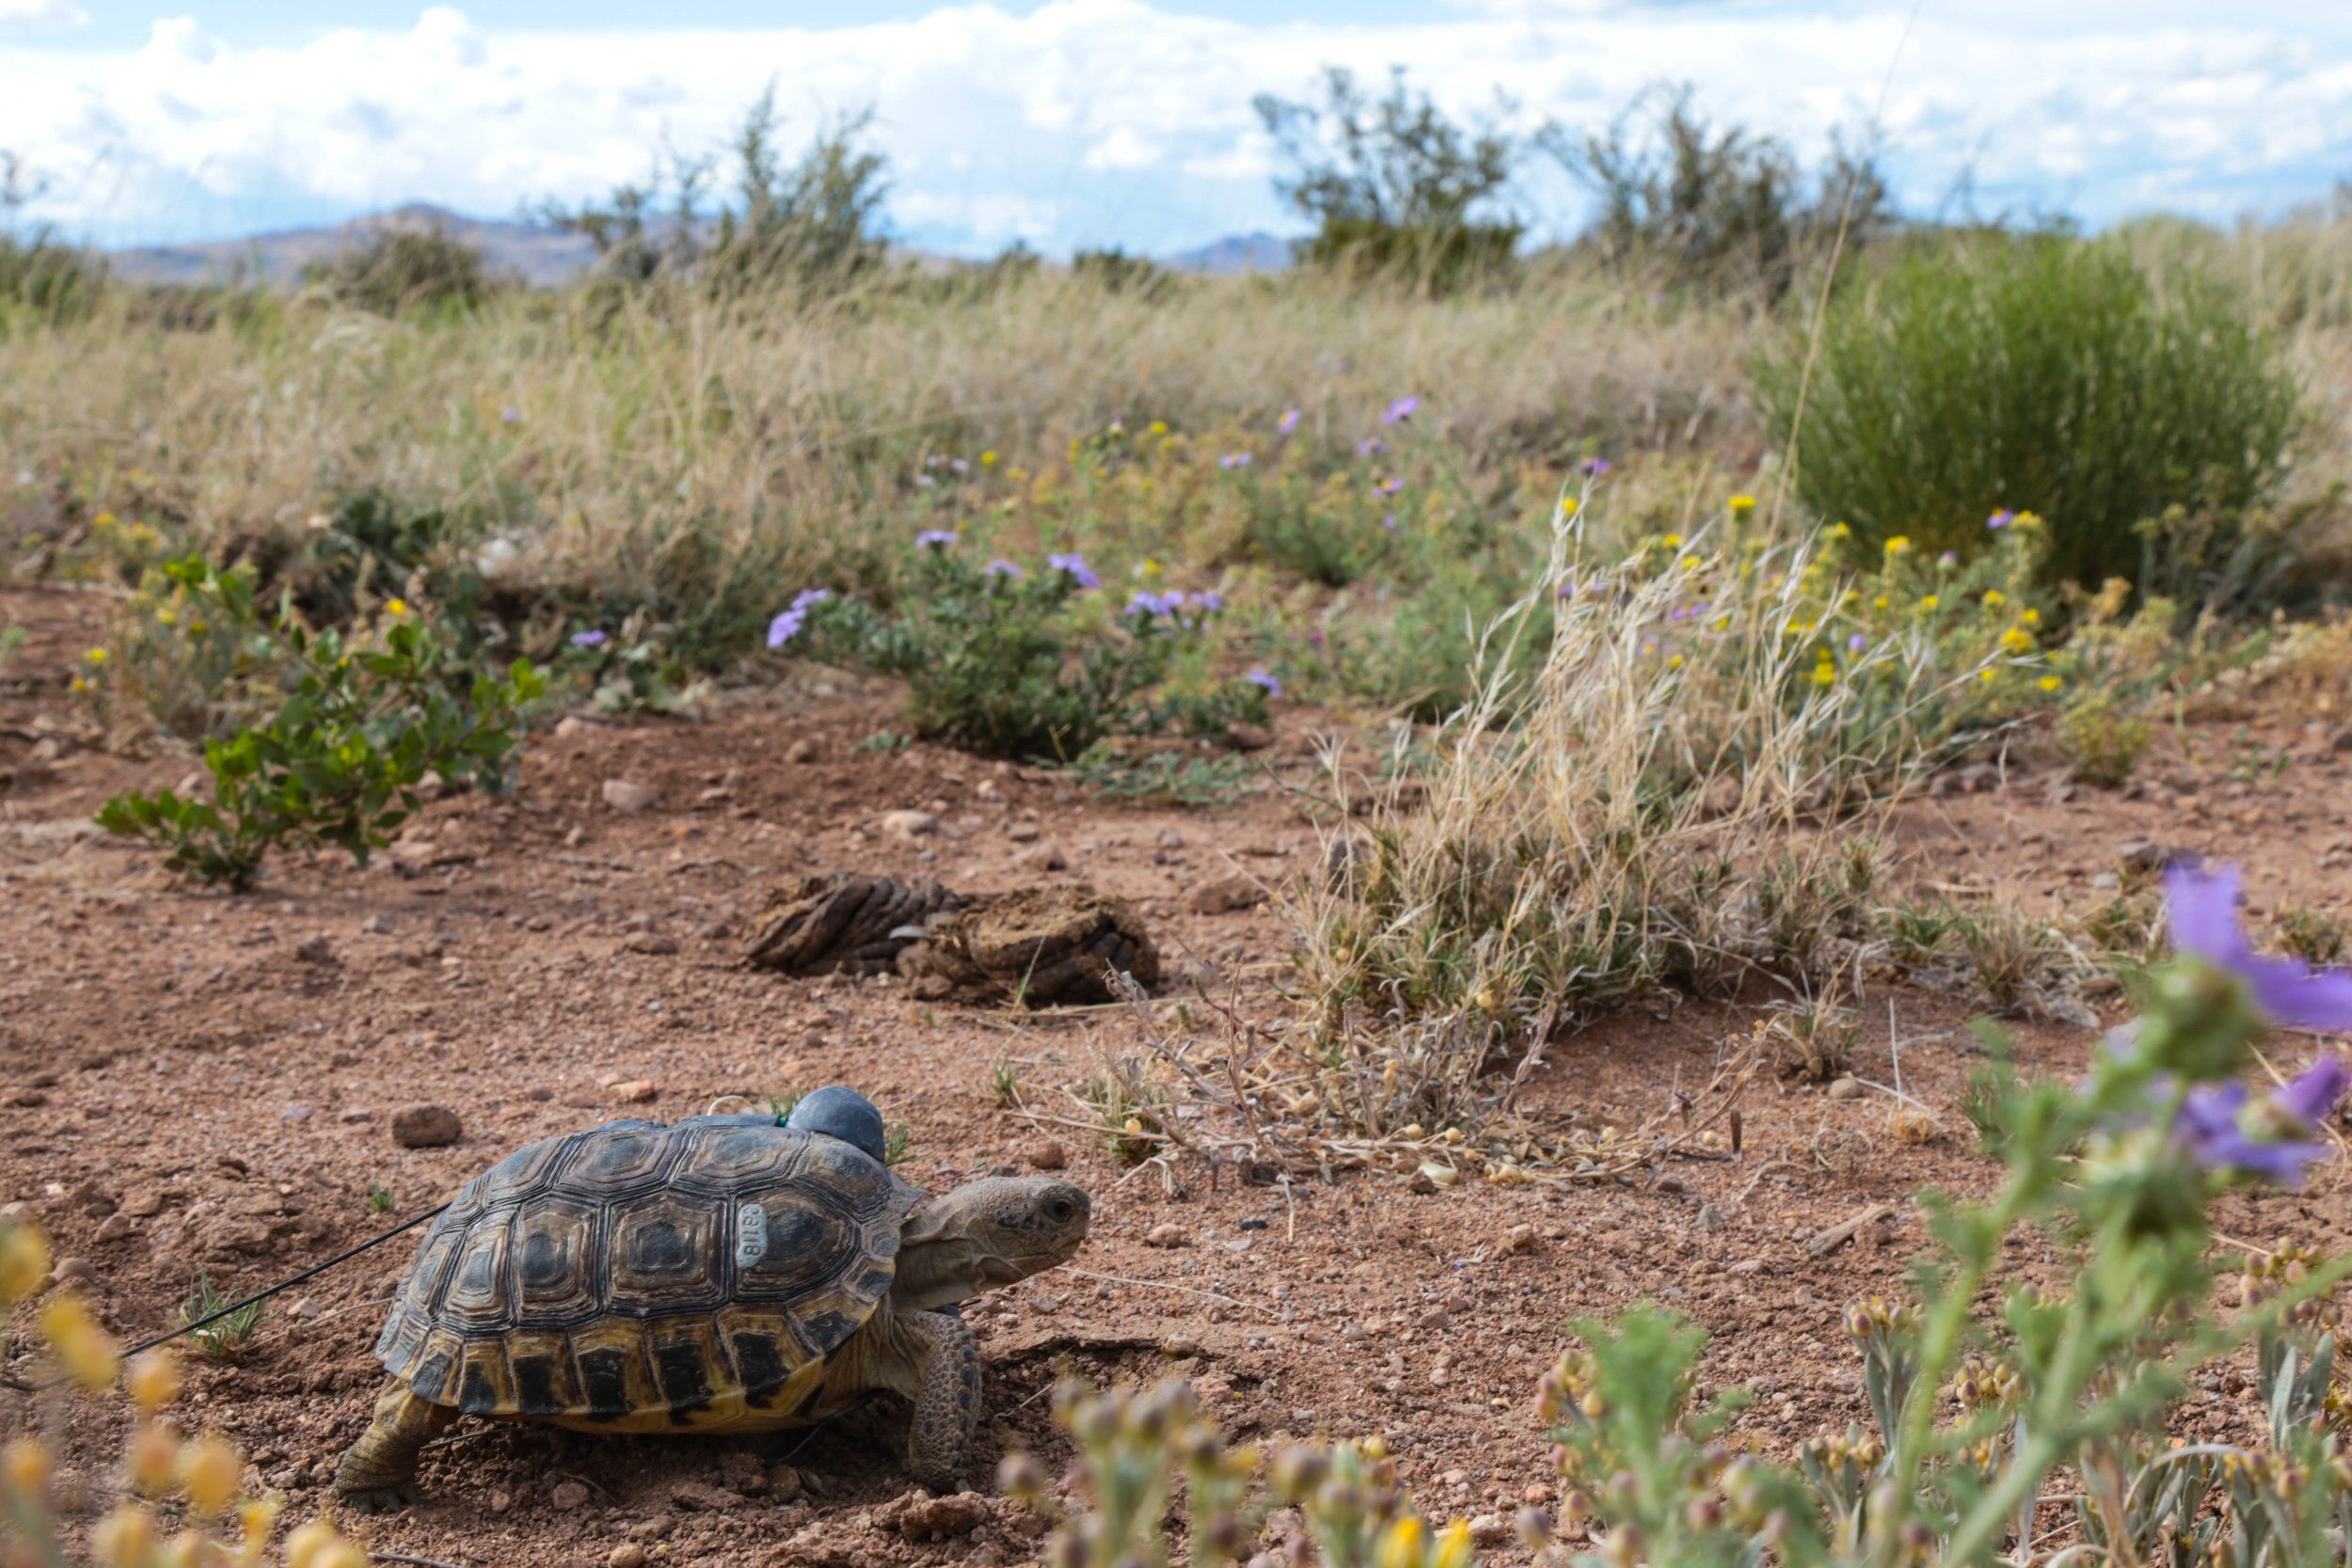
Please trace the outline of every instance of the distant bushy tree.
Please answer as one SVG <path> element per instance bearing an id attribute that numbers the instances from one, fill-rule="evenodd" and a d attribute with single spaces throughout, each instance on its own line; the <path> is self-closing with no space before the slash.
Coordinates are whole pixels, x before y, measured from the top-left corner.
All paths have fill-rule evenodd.
<path id="1" fill-rule="evenodd" d="M 482 251 L 436 227 L 388 227 L 376 229 L 360 244 L 306 270 L 306 281 L 339 303 L 389 316 L 412 309 L 468 309 L 491 294 L 495 286 Z"/>
<path id="2" fill-rule="evenodd" d="M 108 271 L 103 259 L 92 252 L 62 242 L 50 225 L 24 222 L 23 212 L 45 190 L 45 182 L 32 173 L 16 153 L 0 149 L 0 312 L 20 310 L 51 323 L 83 315 L 95 304 L 104 287 Z"/>
<path id="3" fill-rule="evenodd" d="M 1318 228 L 1302 253 L 1307 263 L 1346 272 L 1395 277 L 1437 293 L 1504 272 L 1510 264 L 1524 228 L 1509 216 L 1481 215 L 1510 182 L 1521 143 L 1496 125 L 1462 127 L 1442 113 L 1427 95 L 1409 90 L 1403 67 L 1393 71 L 1388 93 L 1375 99 L 1343 69 L 1330 68 L 1321 104 L 1259 95 L 1255 111 L 1296 173 L 1275 182 L 1279 195 Z"/>
<path id="4" fill-rule="evenodd" d="M 663 153 L 649 182 L 619 187 L 601 205 L 542 208 L 542 217 L 590 239 L 599 254 L 599 271 L 609 279 L 636 284 L 661 278 L 691 281 L 730 297 L 780 286 L 805 293 L 829 293 L 882 267 L 887 258 L 882 210 L 887 190 L 887 158 L 866 141 L 875 118 L 870 108 L 839 117 L 820 128 L 796 160 L 787 165 L 777 151 L 778 119 L 771 87 L 754 103 L 729 151 L 736 169 L 733 199 L 707 217 L 701 206 L 710 184 L 713 161 Z"/>
<path id="5" fill-rule="evenodd" d="M 1842 227 L 1849 250 L 1880 234 L 1893 219 L 1888 192 L 1872 158 L 1836 143 L 1829 163 L 1809 184 L 1793 153 L 1779 139 L 1733 127 L 1719 133 L 1694 110 L 1691 86 L 1643 92 L 1603 133 L 1577 136 L 1554 125 L 1536 135 L 1536 144 L 1598 198 L 1599 211 L 1581 239 L 1612 271 L 1708 294 L 1751 294 L 1766 307 L 1778 302 L 1807 265 L 1824 261 Z"/>

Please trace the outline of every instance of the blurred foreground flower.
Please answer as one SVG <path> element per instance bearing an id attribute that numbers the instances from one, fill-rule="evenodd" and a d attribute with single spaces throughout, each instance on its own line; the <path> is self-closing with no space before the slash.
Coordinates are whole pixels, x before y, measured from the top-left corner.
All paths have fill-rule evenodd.
<path id="1" fill-rule="evenodd" d="M 2257 955 L 2238 920 L 2240 871 L 2228 865 L 2209 874 L 2196 867 L 2175 866 L 2167 871 L 2166 885 L 2169 929 L 2174 949 L 2243 980 L 2256 1007 L 2272 1022 L 2319 1033 L 2352 1034 L 2352 973 L 2314 970 L 2292 958 Z"/>

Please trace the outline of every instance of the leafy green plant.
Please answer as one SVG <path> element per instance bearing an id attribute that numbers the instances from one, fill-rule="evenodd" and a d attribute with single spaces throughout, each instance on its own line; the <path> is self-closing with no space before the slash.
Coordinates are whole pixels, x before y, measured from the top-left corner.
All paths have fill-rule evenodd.
<path id="1" fill-rule="evenodd" d="M 510 775 L 519 709 L 541 694 L 544 681 L 528 660 L 516 660 L 501 676 L 477 671 L 463 695 L 451 689 L 460 667 L 445 639 L 396 599 L 373 632 L 356 636 L 307 628 L 287 601 L 266 621 L 258 613 L 250 577 L 194 555 L 165 569 L 200 616 L 267 643 L 285 669 L 283 695 L 267 720 L 204 745 L 213 800 L 182 799 L 174 790 L 118 794 L 95 815 L 101 828 L 153 844 L 172 871 L 240 890 L 252 886 L 267 853 L 280 843 L 343 848 L 362 864 L 420 805 L 419 787 L 430 773 L 452 784 L 503 789 Z"/>
<path id="2" fill-rule="evenodd" d="M 2234 550 L 2245 515 L 2276 490 L 2305 417 L 2299 387 L 2274 344 L 2218 285 L 2192 274 L 2170 279 L 2162 293 L 2112 247 L 2041 237 L 1921 256 L 1893 267 L 1874 287 L 1842 293 L 1828 314 L 1818 360 L 1794 341 L 1758 363 L 1758 397 L 1773 439 L 1793 460 L 1797 492 L 1817 516 L 1843 520 L 1871 546 L 1901 534 L 1931 549 L 1973 553 L 1986 544 L 1985 519 L 2000 508 L 2030 508 L 2052 521 L 2044 581 L 2142 580 L 2148 567 L 2137 525 L 2177 503 L 2211 513 L 2203 551 Z"/>
<path id="3" fill-rule="evenodd" d="M 394 1206 L 394 1198 L 389 1189 L 379 1183 L 371 1183 L 367 1196 L 368 1212 L 376 1214 L 389 1213 Z"/>
<path id="4" fill-rule="evenodd" d="M 558 679 L 587 691 L 596 710 L 613 714 L 639 712 L 691 715 L 709 701 L 709 682 L 695 678 L 669 649 L 666 627 L 651 623 L 642 612 L 628 617 L 616 633 L 591 626 L 569 636 L 553 670 Z"/>
<path id="5" fill-rule="evenodd" d="M 2312 964 L 2332 964 L 2344 958 L 2352 947 L 2352 924 L 2340 914 L 2305 905 L 2296 905 L 2279 911 L 2274 923 L 2281 948 L 2297 958 Z"/>
<path id="6" fill-rule="evenodd" d="M 1206 673 L 1206 627 L 1216 611 L 1210 596 L 1140 592 L 1116 615 L 1090 595 L 1100 582 L 1079 555 L 1058 554 L 1034 573 L 1003 560 L 975 567 L 949 532 L 925 534 L 888 610 L 812 589 L 776 617 L 771 646 L 787 646 L 806 628 L 818 654 L 900 675 L 909 685 L 908 719 L 918 735 L 944 738 L 985 754 L 1069 762 L 1112 734 L 1220 733 L 1236 721 L 1264 721 L 1271 677 L 1216 680 Z"/>
<path id="7" fill-rule="evenodd" d="M 2113 698 L 2102 691 L 2076 700 L 2060 717 L 2054 735 L 2060 752 L 2070 765 L 2074 781 L 2104 788 L 2116 788 L 2127 782 L 2139 760 L 2153 742 L 2153 731 L 2146 721 L 2119 709 Z"/>
<path id="8" fill-rule="evenodd" d="M 205 1360 L 228 1361 L 252 1339 L 262 1320 L 265 1303 L 254 1302 L 202 1326 L 192 1329 L 188 1336 Z M 217 1291 L 207 1273 L 199 1271 L 193 1280 L 181 1311 L 182 1323 L 195 1324 L 230 1305 L 230 1299 Z"/>
<path id="9" fill-rule="evenodd" d="M 1199 757 L 1160 750 L 1131 756 L 1109 742 L 1099 742 L 1073 762 L 1070 771 L 1098 796 L 1115 800 L 1161 802 L 1196 807 L 1229 803 L 1248 791 L 1254 768 L 1240 757 Z"/>
<path id="10" fill-rule="evenodd" d="M 306 280 L 337 302 L 390 317 L 411 309 L 465 310 L 482 302 L 496 287 L 481 250 L 434 227 L 380 227 L 358 245 L 310 269 Z"/>

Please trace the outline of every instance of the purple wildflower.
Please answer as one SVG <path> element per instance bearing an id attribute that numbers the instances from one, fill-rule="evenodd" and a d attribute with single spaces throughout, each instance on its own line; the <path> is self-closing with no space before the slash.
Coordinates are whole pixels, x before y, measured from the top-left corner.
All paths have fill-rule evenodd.
<path id="1" fill-rule="evenodd" d="M 1359 443 L 1357 449 L 1359 456 L 1368 457 L 1387 452 L 1387 444 L 1375 436 L 1364 439 Z"/>
<path id="2" fill-rule="evenodd" d="M 933 487 L 936 482 L 930 473 L 920 473 L 915 476 L 914 483 L 918 487 Z"/>
<path id="3" fill-rule="evenodd" d="M 2258 956 L 2238 922 L 2239 870 L 2226 865 L 2209 875 L 2198 868 L 2176 864 L 2167 871 L 2167 899 L 2172 945 L 2179 951 L 2238 976 L 2248 987 L 2256 1006 L 2273 1022 L 2320 1033 L 2352 1034 L 2352 973 L 2312 970 L 2295 958 Z"/>
<path id="4" fill-rule="evenodd" d="M 1223 455 L 1219 459 L 1219 467 L 1226 469 L 1232 469 L 1248 467 L 1253 461 L 1253 455 L 1246 451 Z"/>
<path id="5" fill-rule="evenodd" d="M 957 543 L 960 536 L 957 531 L 950 530 L 924 530 L 915 536 L 914 544 L 917 548 L 945 548 Z"/>
<path id="6" fill-rule="evenodd" d="M 1285 411 L 1277 421 L 1278 432 L 1285 436 L 1295 431 L 1301 421 L 1301 411 L 1295 407 Z"/>
<path id="7" fill-rule="evenodd" d="M 2352 1086 L 2352 1069 L 2342 1057 L 2331 1053 L 2321 1057 L 2270 1098 L 2274 1108 L 2302 1125 L 2317 1127 L 2330 1116 Z"/>
<path id="8" fill-rule="evenodd" d="M 1126 615 L 1146 618 L 1157 615 L 1174 616 L 1183 606 L 1183 596 L 1173 591 L 1158 594 L 1138 590 L 1133 594 L 1121 612 Z"/>
<path id="9" fill-rule="evenodd" d="M 2270 1140 L 2257 1138 L 2249 1131 L 2248 1092 L 2242 1084 L 2233 1081 L 2195 1087 L 2185 1097 L 2175 1126 L 2175 1134 L 2191 1160 L 2207 1169 L 2248 1172 L 2292 1189 L 2301 1186 L 2306 1167 L 2327 1155 L 2327 1147 L 2307 1137 L 2292 1136 Z M 2268 1098 L 2264 1107 L 2269 1120 L 2290 1133 L 2309 1134 L 2319 1117 L 2300 1116 L 2288 1102 L 2305 1080 L 2313 1080 L 2312 1089 L 2341 1097 L 2344 1068 L 2331 1058 L 2300 1076 L 2289 1088 Z M 2320 1106 L 2320 1117 L 2333 1111 L 2333 1097 L 2321 1105 L 2316 1091 L 2302 1095 L 2302 1102 Z"/>
<path id="10" fill-rule="evenodd" d="M 1860 654 L 1869 646 L 1868 637 L 1864 633 L 1858 631 L 1851 634 L 1847 641 L 1847 646 L 1850 652 Z"/>
<path id="11" fill-rule="evenodd" d="M 1956 551 L 1947 550 L 1939 555 L 1939 565 L 1946 568 L 1956 567 L 1959 563 L 1959 557 Z"/>
<path id="12" fill-rule="evenodd" d="M 1994 512 L 1989 517 L 1986 525 L 1989 531 L 1998 531 L 2010 526 L 2014 519 L 2013 512 L 2005 508 Z"/>
<path id="13" fill-rule="evenodd" d="M 1595 456 L 1585 459 L 1579 465 L 1581 471 L 1588 477 L 1597 478 L 1610 471 L 1612 466 L 1606 459 Z"/>
<path id="14" fill-rule="evenodd" d="M 1010 561 L 999 558 L 989 562 L 982 569 L 982 574 L 988 577 L 1016 579 L 1025 576 L 1024 569 Z"/>
<path id="15" fill-rule="evenodd" d="M 1401 492 L 1404 486 L 1404 480 L 1393 477 L 1375 484 L 1375 493 L 1383 498 L 1391 497 Z"/>
<path id="16" fill-rule="evenodd" d="M 1555 599 L 1565 600 L 1574 597 L 1579 591 L 1579 585 L 1573 577 L 1563 578 L 1555 589 Z"/>
<path id="17" fill-rule="evenodd" d="M 969 464 L 967 460 L 958 457 L 948 460 L 947 466 L 951 471 L 959 475 L 969 474 Z"/>
<path id="18" fill-rule="evenodd" d="M 1382 423 L 1393 425 L 1406 421 L 1418 412 L 1421 406 L 1421 400 L 1418 396 L 1408 395 L 1391 404 L 1383 413 Z"/>
<path id="19" fill-rule="evenodd" d="M 1213 590 L 1191 595 L 1185 600 L 1186 606 L 1204 615 L 1222 611 L 1225 603 L 1220 594 Z"/>
<path id="20" fill-rule="evenodd" d="M 804 613 L 815 605 L 830 600 L 833 596 L 832 590 L 825 588 L 818 587 L 801 590 L 794 597 L 789 607 L 793 611 Z"/>
<path id="21" fill-rule="evenodd" d="M 1107 434 L 1113 436 L 1122 436 L 1126 434 L 1127 428 L 1122 418 L 1115 417 L 1110 422 L 1107 428 Z"/>
<path id="22" fill-rule="evenodd" d="M 1283 688 L 1278 676 L 1261 667 L 1252 669 L 1244 676 L 1245 680 L 1260 688 L 1270 698 L 1281 698 Z"/>
<path id="23" fill-rule="evenodd" d="M 795 638 L 803 628 L 806 618 L 805 610 L 787 610 L 778 613 L 771 622 L 767 638 L 767 646 L 772 650 L 781 648 Z"/>
<path id="24" fill-rule="evenodd" d="M 511 424 L 520 423 L 522 417 L 521 411 L 516 407 L 509 405 L 501 409 L 501 417 L 502 423 Z"/>
<path id="25" fill-rule="evenodd" d="M 591 628 L 574 634 L 569 640 L 571 645 L 583 648 L 592 648 L 600 646 L 609 641 L 609 634 L 601 629 Z"/>
<path id="26" fill-rule="evenodd" d="M 1385 530 L 1391 532 L 1395 531 L 1399 525 L 1396 515 L 1391 513 L 1383 515 L 1380 521 L 1380 526 Z"/>
<path id="27" fill-rule="evenodd" d="M 1100 579 L 1079 552 L 1049 553 L 1048 563 L 1050 568 L 1069 576 L 1081 590 L 1092 590 L 1100 587 Z"/>

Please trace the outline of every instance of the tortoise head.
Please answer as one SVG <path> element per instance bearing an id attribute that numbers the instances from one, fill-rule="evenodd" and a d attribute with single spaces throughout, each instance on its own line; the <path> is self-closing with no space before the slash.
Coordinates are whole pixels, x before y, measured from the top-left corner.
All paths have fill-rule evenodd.
<path id="1" fill-rule="evenodd" d="M 891 1299 L 896 1306 L 918 1309 L 948 1305 L 1054 1267 L 1073 1256 L 1087 1236 L 1091 1204 L 1084 1189 L 1055 1178 L 984 1178 L 921 1204 L 905 1224 Z"/>

